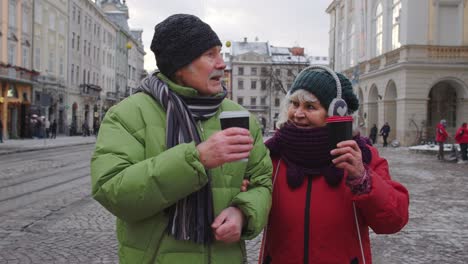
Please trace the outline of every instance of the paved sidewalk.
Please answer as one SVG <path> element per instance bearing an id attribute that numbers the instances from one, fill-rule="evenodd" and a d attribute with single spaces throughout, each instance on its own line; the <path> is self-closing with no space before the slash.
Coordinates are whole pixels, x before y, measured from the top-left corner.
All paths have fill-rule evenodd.
<path id="1" fill-rule="evenodd" d="M 78 136 L 71 136 L 73 137 L 65 136 L 59 136 L 55 139 L 24 139 L 6 140 L 2 143 L 0 143 L 0 155 L 22 152 L 31 151 L 61 147 L 66 146 L 75 145 L 94 144 L 97 139 L 93 136 L 86 137 Z"/>

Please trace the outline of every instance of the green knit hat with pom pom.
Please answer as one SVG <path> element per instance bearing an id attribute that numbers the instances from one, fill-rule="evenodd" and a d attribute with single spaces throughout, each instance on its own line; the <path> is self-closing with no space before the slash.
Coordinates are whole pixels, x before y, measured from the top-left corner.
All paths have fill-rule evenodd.
<path id="1" fill-rule="evenodd" d="M 337 97 L 337 91 L 335 79 L 333 78 L 331 74 L 325 71 L 309 71 L 307 70 L 302 72 L 297 76 L 292 85 L 289 93 L 292 94 L 299 89 L 303 89 L 315 95 L 325 109 L 328 110 L 329 106 L 333 99 Z M 338 72 L 337 74 L 342 86 L 342 99 L 344 99 L 348 108 L 348 114 L 351 114 L 359 108 L 359 101 L 355 94 L 354 94 L 352 85 L 348 78 Z"/>

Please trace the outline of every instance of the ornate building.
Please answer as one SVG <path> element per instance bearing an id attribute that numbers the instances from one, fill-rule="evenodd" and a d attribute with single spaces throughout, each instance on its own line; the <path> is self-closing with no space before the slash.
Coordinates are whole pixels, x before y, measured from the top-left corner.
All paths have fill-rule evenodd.
<path id="1" fill-rule="evenodd" d="M 3 134 L 5 138 L 14 138 L 29 137 L 31 133 L 29 128 L 30 112 L 32 97 L 32 87 L 36 79 L 38 73 L 32 70 L 31 60 L 33 35 L 32 30 L 32 20 L 33 0 L 0 0 L 0 42 L 0 119 L 3 125 Z"/>
<path id="2" fill-rule="evenodd" d="M 397 139 L 403 145 L 418 144 L 422 141 L 434 140 L 435 126 L 442 118 L 447 120 L 449 133 L 453 134 L 456 128 L 468 120 L 468 10 L 466 0 L 334 0 L 326 10 L 330 15 L 330 64 L 335 70 L 343 72 L 353 81 L 354 88 L 359 97 L 361 106 L 356 116 L 356 125 L 360 126 L 363 134 L 368 134 L 374 123 L 380 128 L 387 121 L 391 128 L 389 140 Z"/>

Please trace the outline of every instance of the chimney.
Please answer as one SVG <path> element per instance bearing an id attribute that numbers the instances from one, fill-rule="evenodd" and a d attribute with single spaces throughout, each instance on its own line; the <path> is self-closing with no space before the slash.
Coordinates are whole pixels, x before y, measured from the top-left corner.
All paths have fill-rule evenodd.
<path id="1" fill-rule="evenodd" d="M 304 48 L 298 47 L 292 47 L 290 50 L 293 56 L 304 56 Z"/>
<path id="2" fill-rule="evenodd" d="M 244 43 L 247 43 L 247 37 L 244 37 Z"/>

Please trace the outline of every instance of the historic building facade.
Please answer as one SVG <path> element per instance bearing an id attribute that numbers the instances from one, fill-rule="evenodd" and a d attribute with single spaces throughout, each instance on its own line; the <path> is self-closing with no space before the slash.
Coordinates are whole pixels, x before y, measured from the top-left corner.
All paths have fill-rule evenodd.
<path id="1" fill-rule="evenodd" d="M 67 118 L 66 114 L 68 54 L 67 38 L 68 24 L 68 1 L 34 0 L 33 33 L 34 37 L 32 42 L 33 54 L 32 58 L 34 71 L 41 72 L 33 86 L 33 97 L 31 109 L 31 113 L 37 116 L 42 116 L 51 122 L 56 119 L 58 133 L 65 133 L 67 126 Z"/>
<path id="2" fill-rule="evenodd" d="M 0 20 L 0 118 L 3 124 L 4 138 L 17 138 L 38 136 L 34 123 L 39 124 L 38 120 L 57 121 L 58 133 L 69 135 L 82 134 L 82 127 L 88 126 L 92 130 L 93 126 L 99 124 L 107 109 L 130 94 L 137 85 L 144 74 L 143 63 L 144 52 L 141 36 L 143 30 L 129 30 L 127 22 L 129 18 L 126 3 L 119 0 L 104 0 L 100 1 L 82 0 L 0 0 L 0 17 L 5 18 Z"/>
<path id="3" fill-rule="evenodd" d="M 355 119 L 364 134 L 368 134 L 374 123 L 380 128 L 387 121 L 391 128 L 389 140 L 397 139 L 403 145 L 418 144 L 423 141 L 434 140 L 435 126 L 442 118 L 447 120 L 449 133 L 453 135 L 457 127 L 468 120 L 468 9 L 466 0 L 371 0 L 354 1 L 334 0 L 326 10 L 330 15 L 330 64 L 335 70 L 343 72 L 353 81 L 354 89 L 359 96 L 361 107 Z"/>
<path id="4" fill-rule="evenodd" d="M 32 101 L 32 88 L 38 73 L 32 69 L 31 61 L 33 36 L 32 29 L 33 0 L 0 0 L 0 42 L 0 119 L 3 125 L 3 135 L 7 138 L 15 138 L 28 137 L 32 134 L 29 128 L 31 103 Z"/>

